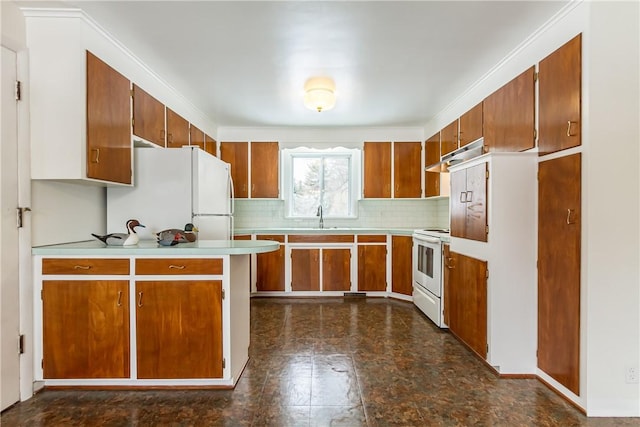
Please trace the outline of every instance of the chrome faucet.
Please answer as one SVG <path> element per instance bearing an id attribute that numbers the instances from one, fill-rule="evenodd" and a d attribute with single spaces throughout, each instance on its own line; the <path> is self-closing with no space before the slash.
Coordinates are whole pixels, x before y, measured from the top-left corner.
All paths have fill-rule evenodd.
<path id="1" fill-rule="evenodd" d="M 323 210 L 322 205 L 319 205 L 317 210 L 316 217 L 317 215 L 320 219 L 319 220 L 319 228 L 322 229 L 324 228 L 323 217 Z"/>

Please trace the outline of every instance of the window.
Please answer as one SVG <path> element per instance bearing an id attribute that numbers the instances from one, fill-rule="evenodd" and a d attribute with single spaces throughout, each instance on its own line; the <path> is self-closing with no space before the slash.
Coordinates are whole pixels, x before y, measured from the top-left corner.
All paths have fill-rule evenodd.
<path id="1" fill-rule="evenodd" d="M 299 218 L 306 218 L 315 217 L 320 205 L 323 209 L 324 218 L 351 218 L 356 217 L 356 204 L 359 193 L 360 150 L 352 149 L 336 148 L 323 150 L 304 148 L 283 150 L 283 180 L 285 192 L 285 207 L 288 217 Z"/>

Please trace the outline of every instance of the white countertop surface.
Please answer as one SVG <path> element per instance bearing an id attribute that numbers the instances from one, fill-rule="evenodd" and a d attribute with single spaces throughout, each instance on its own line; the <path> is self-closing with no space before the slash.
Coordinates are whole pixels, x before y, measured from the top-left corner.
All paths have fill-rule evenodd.
<path id="1" fill-rule="evenodd" d="M 257 234 L 386 234 L 411 236 L 415 228 L 398 228 L 354 227 L 326 227 L 321 229 L 317 227 L 273 227 L 271 228 L 259 227 L 253 228 L 236 228 L 234 232 L 236 236 L 240 235 Z"/>
<path id="2" fill-rule="evenodd" d="M 153 241 L 140 241 L 137 245 L 127 246 L 106 246 L 101 242 L 92 240 L 79 242 L 33 247 L 32 255 L 104 255 L 108 256 L 151 255 L 167 255 L 182 256 L 205 255 L 242 255 L 275 251 L 280 248 L 277 242 L 262 240 L 202 240 L 191 243 L 181 243 L 174 246 L 162 246 Z"/>

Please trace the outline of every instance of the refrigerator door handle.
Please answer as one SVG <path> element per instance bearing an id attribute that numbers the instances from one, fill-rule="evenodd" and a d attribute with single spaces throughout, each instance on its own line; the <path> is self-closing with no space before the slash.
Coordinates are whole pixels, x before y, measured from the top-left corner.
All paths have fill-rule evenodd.
<path id="1" fill-rule="evenodd" d="M 235 202 L 234 185 L 232 177 L 230 170 L 229 170 L 228 175 L 229 173 L 230 198 L 231 204 L 230 214 L 233 215 L 235 211 Z"/>

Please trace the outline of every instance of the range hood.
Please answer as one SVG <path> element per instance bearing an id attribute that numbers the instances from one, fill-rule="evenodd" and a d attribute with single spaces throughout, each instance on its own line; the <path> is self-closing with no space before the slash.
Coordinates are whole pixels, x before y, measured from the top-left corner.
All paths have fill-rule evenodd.
<path id="1" fill-rule="evenodd" d="M 453 165 L 473 158 L 483 154 L 483 149 L 484 139 L 480 138 L 468 144 L 442 156 L 440 162 L 426 166 L 424 171 L 433 172 L 448 172 L 448 168 Z"/>

